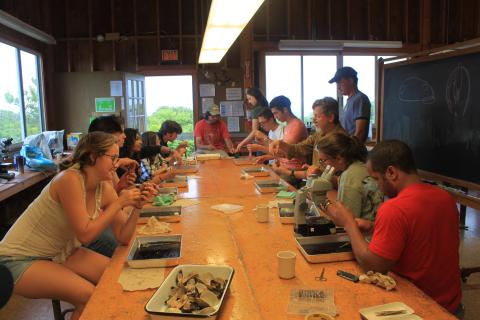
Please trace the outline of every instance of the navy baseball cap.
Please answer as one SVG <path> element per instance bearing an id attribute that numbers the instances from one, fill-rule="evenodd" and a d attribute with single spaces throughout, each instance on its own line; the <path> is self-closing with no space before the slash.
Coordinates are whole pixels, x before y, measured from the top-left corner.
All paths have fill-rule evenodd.
<path id="1" fill-rule="evenodd" d="M 334 77 L 327 82 L 332 83 L 337 82 L 343 78 L 348 78 L 357 79 L 357 73 L 353 68 L 349 67 L 342 67 L 337 70 Z"/>

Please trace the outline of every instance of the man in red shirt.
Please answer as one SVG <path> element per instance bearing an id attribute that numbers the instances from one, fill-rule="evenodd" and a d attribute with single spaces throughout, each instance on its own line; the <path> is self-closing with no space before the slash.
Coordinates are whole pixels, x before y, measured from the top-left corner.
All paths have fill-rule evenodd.
<path id="1" fill-rule="evenodd" d="M 231 153 L 235 151 L 231 140 L 229 134 L 226 124 L 221 120 L 219 107 L 214 104 L 210 108 L 205 114 L 205 118 L 196 123 L 194 130 L 194 133 L 197 150 L 217 152 L 221 152 L 225 153 L 225 150 Z"/>
<path id="2" fill-rule="evenodd" d="M 370 154 L 367 165 L 371 176 L 375 178 L 384 194 L 390 198 L 379 209 L 376 217 L 373 236 L 370 244 L 366 242 L 351 212 L 339 203 L 325 205 L 327 213 L 337 225 L 343 225 L 350 237 L 355 258 L 363 269 L 386 273 L 390 270 L 410 280 L 438 303 L 454 314 L 462 313 L 459 259 L 459 215 L 455 202 L 447 192 L 437 187 L 423 183 L 417 173 L 411 151 L 407 145 L 398 140 L 388 140 L 377 144 Z"/>

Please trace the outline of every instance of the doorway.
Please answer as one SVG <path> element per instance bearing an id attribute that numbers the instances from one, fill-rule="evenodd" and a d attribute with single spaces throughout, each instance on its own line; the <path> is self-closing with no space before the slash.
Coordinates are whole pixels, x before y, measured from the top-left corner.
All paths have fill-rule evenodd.
<path id="1" fill-rule="evenodd" d="M 177 122 L 181 125 L 183 131 L 181 135 L 172 143 L 171 147 L 175 148 L 177 144 L 183 140 L 189 140 L 189 148 L 188 153 L 193 152 L 194 143 L 193 142 L 194 116 L 193 107 L 194 103 L 193 98 L 193 80 L 191 75 L 177 75 L 173 76 L 149 76 L 145 77 L 145 83 L 147 123 L 147 130 L 157 132 L 165 120 L 173 120 Z"/>

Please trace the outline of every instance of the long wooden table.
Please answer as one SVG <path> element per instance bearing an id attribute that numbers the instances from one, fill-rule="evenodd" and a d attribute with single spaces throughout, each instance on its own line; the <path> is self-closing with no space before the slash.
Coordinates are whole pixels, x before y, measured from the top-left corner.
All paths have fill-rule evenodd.
<path id="1" fill-rule="evenodd" d="M 11 180 L 0 183 L 0 201 L 2 201 L 21 191 L 26 189 L 36 184 L 37 183 L 49 178 L 56 174 L 56 171 L 32 171 L 26 168 L 24 174 L 20 174 L 17 172 L 9 171 L 15 173 L 15 178 Z"/>
<path id="2" fill-rule="evenodd" d="M 368 284 L 353 283 L 336 276 L 336 271 L 340 269 L 358 274 L 362 272 L 355 261 L 333 263 L 313 264 L 308 263 L 297 249 L 294 242 L 292 225 L 284 225 L 280 223 L 274 210 L 270 210 L 270 221 L 266 223 L 257 223 L 252 209 L 258 204 L 267 202 L 274 199 L 274 195 L 262 195 L 255 190 L 254 180 L 240 180 L 240 167 L 234 165 L 231 160 L 211 160 L 202 164 L 197 175 L 201 178 L 189 180 L 189 189 L 182 197 L 198 199 L 201 204 L 185 208 L 181 223 L 172 223 L 173 233 L 183 234 L 183 250 L 181 264 L 229 264 L 236 270 L 228 297 L 218 319 L 303 319 L 303 317 L 286 314 L 290 290 L 296 287 L 333 288 L 338 314 L 336 319 L 360 319 L 358 309 L 366 307 L 398 301 L 404 302 L 415 310 L 417 314 L 425 319 L 456 319 L 406 279 L 392 275 L 397 281 L 397 289 L 391 292 Z M 144 306 L 155 290 L 124 292 L 117 281 L 122 269 L 129 247 L 119 247 L 102 277 L 83 313 L 81 319 L 149 319 L 148 314 L 144 310 Z M 278 279 L 276 253 L 281 250 L 291 250 L 297 252 L 296 277 L 290 280 Z M 210 206 L 222 203 L 243 204 L 244 210 L 238 213 L 226 214 L 211 210 Z M 321 282 L 315 280 L 324 266 L 327 281 Z M 165 268 L 166 276 L 173 268 Z"/>

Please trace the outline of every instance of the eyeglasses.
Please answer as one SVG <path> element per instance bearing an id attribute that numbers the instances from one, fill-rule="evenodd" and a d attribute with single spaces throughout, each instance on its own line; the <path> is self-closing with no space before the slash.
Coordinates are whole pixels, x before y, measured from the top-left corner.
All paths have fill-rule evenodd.
<path id="1" fill-rule="evenodd" d="M 115 164 L 119 161 L 119 155 L 115 155 L 103 154 L 103 155 L 108 157 L 111 158 L 112 162 L 112 164 L 116 165 Z"/>

